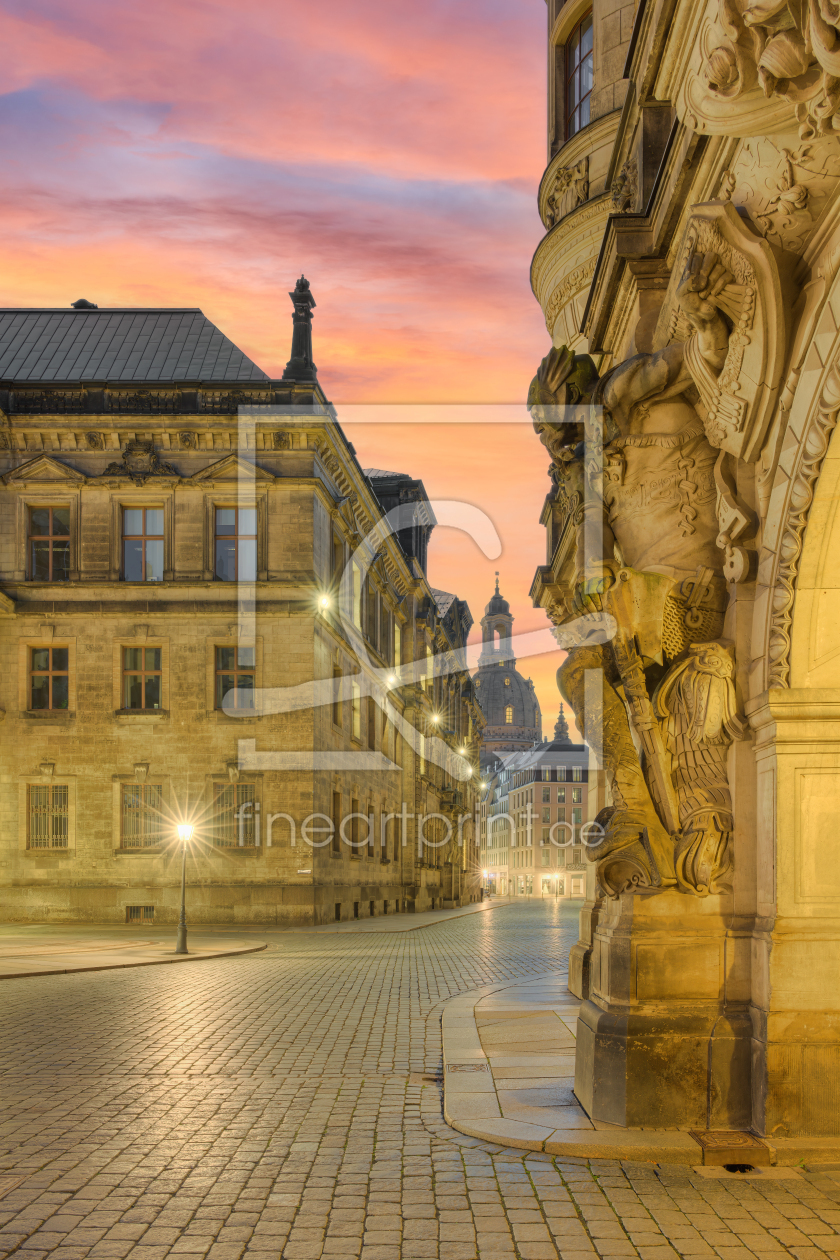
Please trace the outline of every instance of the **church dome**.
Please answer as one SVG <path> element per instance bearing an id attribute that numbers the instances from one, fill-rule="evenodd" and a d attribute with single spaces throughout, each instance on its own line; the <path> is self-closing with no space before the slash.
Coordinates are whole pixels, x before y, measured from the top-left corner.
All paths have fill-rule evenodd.
<path id="1" fill-rule="evenodd" d="M 529 728 L 534 731 L 534 738 L 538 738 L 537 731 L 538 704 L 533 687 L 515 668 L 496 665 L 482 669 L 476 677 L 477 696 L 489 728 Z M 512 708 L 512 715 L 507 713 Z"/>

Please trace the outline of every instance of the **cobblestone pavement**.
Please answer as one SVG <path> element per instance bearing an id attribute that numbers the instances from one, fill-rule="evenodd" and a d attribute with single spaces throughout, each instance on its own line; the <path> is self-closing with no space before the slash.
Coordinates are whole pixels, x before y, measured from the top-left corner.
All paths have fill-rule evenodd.
<path id="1" fill-rule="evenodd" d="M 268 933 L 269 950 L 245 957 L 168 967 L 4 981 L 0 1042 L 4 1120 L 0 1142 L 0 1178 L 25 1178 L 0 1199 L 1 1254 L 37 1259 L 208 1257 L 212 1260 L 311 1260 L 360 1256 L 365 1260 L 628 1257 L 840 1258 L 840 1171 L 766 1182 L 706 1179 L 686 1169 L 561 1159 L 489 1145 L 457 1134 L 442 1122 L 438 1076 L 441 1005 L 456 993 L 561 970 L 577 924 L 570 907 L 535 904 L 500 909 L 415 933 L 332 936 Z"/>

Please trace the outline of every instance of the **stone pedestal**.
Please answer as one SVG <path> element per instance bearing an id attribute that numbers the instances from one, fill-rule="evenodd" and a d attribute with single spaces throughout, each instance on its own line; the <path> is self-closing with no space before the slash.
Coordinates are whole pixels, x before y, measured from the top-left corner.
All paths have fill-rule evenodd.
<path id="1" fill-rule="evenodd" d="M 728 897 L 697 898 L 667 891 L 659 894 L 626 894 L 603 902 L 593 940 L 590 996 L 582 1005 L 577 1031 L 575 1094 L 592 1119 L 627 1127 L 741 1129 L 750 1128 L 750 1091 L 749 924 L 735 924 Z"/>
<path id="2" fill-rule="evenodd" d="M 571 993 L 578 998 L 586 999 L 590 996 L 591 980 L 591 960 L 594 934 L 597 926 L 603 894 L 598 890 L 594 864 L 590 864 L 586 872 L 586 900 L 579 914 L 579 939 L 570 951 L 569 957 L 568 986 Z"/>

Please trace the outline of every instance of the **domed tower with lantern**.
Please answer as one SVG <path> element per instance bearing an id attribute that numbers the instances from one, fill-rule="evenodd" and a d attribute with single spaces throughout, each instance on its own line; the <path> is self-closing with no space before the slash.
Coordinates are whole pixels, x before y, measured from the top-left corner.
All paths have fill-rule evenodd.
<path id="1" fill-rule="evenodd" d="M 543 739 L 541 711 L 532 680 L 526 678 L 517 670 L 512 641 L 513 616 L 509 605 L 500 592 L 497 572 L 495 591 L 484 612 L 481 622 L 483 640 L 478 672 L 474 677 L 476 694 L 487 722 L 482 745 L 482 762 L 491 761 L 509 752 L 530 748 Z"/>

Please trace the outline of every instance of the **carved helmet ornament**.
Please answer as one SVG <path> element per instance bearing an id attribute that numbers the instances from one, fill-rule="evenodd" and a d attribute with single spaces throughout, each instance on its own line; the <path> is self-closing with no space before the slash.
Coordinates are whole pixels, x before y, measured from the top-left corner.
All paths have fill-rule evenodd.
<path id="1" fill-rule="evenodd" d="M 748 462 L 758 457 L 779 397 L 788 341 L 788 322 L 795 292 L 790 277 L 796 259 L 761 239 L 730 203 L 716 202 L 693 206 L 654 335 L 654 351 L 674 342 L 687 342 L 692 328 L 680 311 L 677 292 L 693 255 L 715 252 L 735 279 L 721 294 L 720 306 L 732 326 L 726 362 L 719 376 L 715 378 L 698 354 L 686 353 L 687 365 L 701 398 L 700 411 L 710 444 Z"/>

